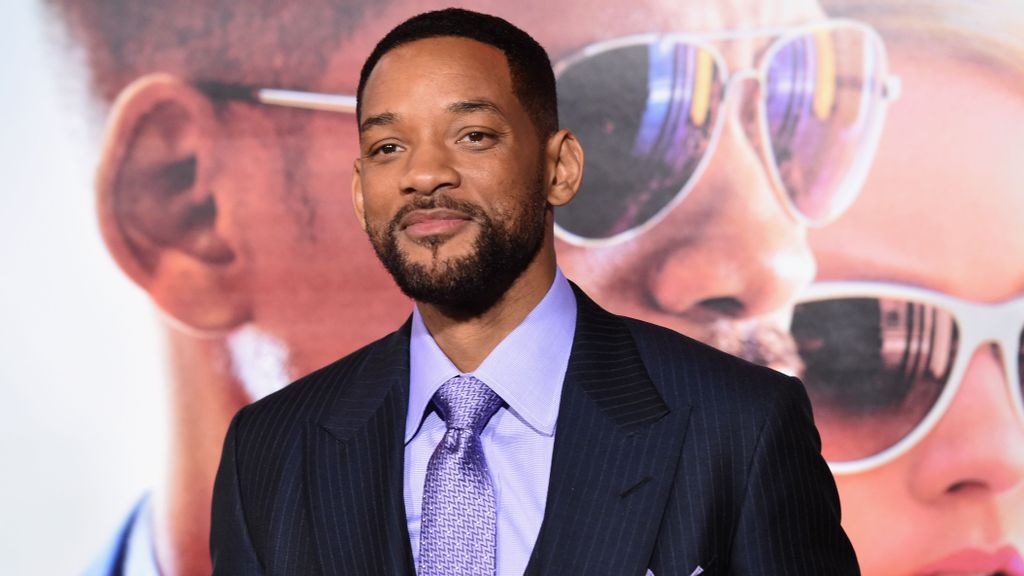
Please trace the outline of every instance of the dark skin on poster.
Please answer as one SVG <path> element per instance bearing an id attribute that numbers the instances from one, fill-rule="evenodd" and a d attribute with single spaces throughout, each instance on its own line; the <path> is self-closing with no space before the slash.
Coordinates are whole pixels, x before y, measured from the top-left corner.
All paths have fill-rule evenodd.
<path id="1" fill-rule="evenodd" d="M 227 422 L 240 407 L 384 334 L 407 316 L 410 307 L 374 255 L 353 214 L 348 184 L 352 179 L 350 159 L 359 155 L 359 134 L 353 115 L 290 110 L 218 98 L 194 83 L 186 56 L 194 46 L 160 52 L 160 66 L 140 64 L 130 77 L 94 70 L 100 94 L 117 98 L 110 111 L 97 183 L 100 224 L 108 249 L 126 274 L 149 294 L 166 318 L 170 382 L 168 467 L 153 490 L 155 549 L 162 572 L 169 575 L 209 573 L 208 516 L 213 479 Z M 716 342 L 729 332 L 775 334 L 785 323 L 793 296 L 814 277 L 815 267 L 806 239 L 806 226 L 786 212 L 744 124 L 742 98 L 731 98 L 724 107 L 724 123 L 716 149 L 689 195 L 642 235 L 613 245 L 584 247 L 554 240 L 562 269 L 607 308 Z M 591 43 L 629 34 L 796 26 L 825 18 L 817 3 L 750 1 L 712 4 L 659 1 L 606 3 L 596 12 L 588 1 L 562 1 L 555 19 L 548 4 L 479 2 L 471 8 L 504 17 L 534 34 L 556 61 Z M 356 31 L 330 47 L 325 69 L 317 81 L 300 86 L 274 58 L 263 58 L 243 80 L 252 85 L 269 84 L 325 93 L 353 94 L 358 69 L 378 38 L 410 14 L 444 6 L 430 2 L 397 2 L 363 17 Z M 749 68 L 763 39 L 731 42 L 721 50 L 731 68 Z M 222 32 L 243 45 L 251 22 L 240 18 Z M 298 12 L 279 11 L 292 18 L 318 18 L 315 9 L 306 5 Z M 449 344 L 455 358 L 463 338 L 453 334 Z M 465 355 L 466 366 L 478 361 L 479 351 Z M 195 32 L 195 23 L 185 18 L 181 26 Z M 156 57 L 142 49 L 131 57 Z M 89 8 L 66 7 L 73 15 Z"/>

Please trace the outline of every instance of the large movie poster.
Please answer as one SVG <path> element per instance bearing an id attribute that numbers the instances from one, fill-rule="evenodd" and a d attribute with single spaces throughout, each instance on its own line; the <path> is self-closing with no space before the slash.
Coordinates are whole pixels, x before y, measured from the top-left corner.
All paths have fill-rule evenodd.
<path id="1" fill-rule="evenodd" d="M 1024 574 L 1024 233 L 1024 8 L 1014 1 L 881 0 L 521 2 L 467 1 L 464 6 L 502 16 L 533 34 L 548 51 L 557 72 L 561 123 L 577 133 L 587 154 L 583 189 L 572 204 L 556 212 L 557 256 L 564 273 L 610 310 L 664 325 L 743 357 L 802 377 L 842 500 L 844 524 L 867 576 L 972 573 Z M 5 41 L 5 175 L 3 317 L 2 492 L 6 574 L 206 574 L 211 485 L 228 421 L 240 407 L 398 327 L 412 309 L 377 261 L 352 212 L 350 184 L 358 137 L 351 107 L 360 66 L 378 38 L 404 18 L 448 3 L 358 0 L 157 2 L 153 0 L 37 0 L 2 8 L 13 28 Z"/>

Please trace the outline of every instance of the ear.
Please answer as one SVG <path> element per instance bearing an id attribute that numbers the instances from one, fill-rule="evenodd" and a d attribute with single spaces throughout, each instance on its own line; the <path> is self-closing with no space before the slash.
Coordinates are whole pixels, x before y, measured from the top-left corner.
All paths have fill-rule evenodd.
<path id="1" fill-rule="evenodd" d="M 353 204 L 357 217 L 364 232 L 367 230 L 361 175 L 361 160 L 357 159 L 353 162 L 352 175 L 352 196 Z"/>
<path id="2" fill-rule="evenodd" d="M 575 195 L 579 189 L 582 180 L 584 161 L 584 154 L 583 150 L 574 134 L 567 129 L 562 129 L 548 138 L 545 150 L 549 177 L 548 183 L 547 202 L 553 206 L 560 206 L 569 202 Z"/>
<path id="3" fill-rule="evenodd" d="M 202 331 L 225 331 L 246 322 L 250 314 L 249 299 L 243 295 L 239 259 L 232 241 L 221 232 L 225 228 L 213 176 L 220 125 L 208 97 L 173 76 L 155 73 L 136 80 L 120 94 L 112 109 L 103 147 L 96 182 L 100 229 L 110 253 L 129 277 L 147 292 L 162 310 L 184 325 Z"/>

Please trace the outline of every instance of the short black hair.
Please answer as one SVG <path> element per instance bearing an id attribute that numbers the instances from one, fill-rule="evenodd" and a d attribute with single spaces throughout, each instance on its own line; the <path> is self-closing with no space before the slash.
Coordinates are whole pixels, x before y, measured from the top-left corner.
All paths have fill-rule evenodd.
<path id="1" fill-rule="evenodd" d="M 505 55 L 509 68 L 513 92 L 530 116 L 542 139 L 557 131 L 559 127 L 555 78 L 548 55 L 542 46 L 527 33 L 502 18 L 458 8 L 450 8 L 419 14 L 398 25 L 381 39 L 362 66 L 357 92 L 357 121 L 361 122 L 362 98 L 368 77 L 380 59 L 391 50 L 414 41 L 439 37 L 459 37 L 474 40 L 497 48 Z"/>

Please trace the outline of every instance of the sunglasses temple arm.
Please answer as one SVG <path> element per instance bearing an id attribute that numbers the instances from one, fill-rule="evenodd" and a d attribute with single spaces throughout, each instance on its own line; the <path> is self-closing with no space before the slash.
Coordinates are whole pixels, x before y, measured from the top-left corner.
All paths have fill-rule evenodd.
<path id="1" fill-rule="evenodd" d="M 255 91 L 254 99 L 263 104 L 311 110 L 318 110 L 353 114 L 356 110 L 356 98 L 352 96 L 316 93 L 277 89 L 260 88 Z M 882 88 L 882 96 L 888 101 L 893 101 L 899 98 L 902 90 L 902 82 L 899 76 L 891 75 L 884 80 Z"/>
<path id="2" fill-rule="evenodd" d="M 315 110 L 346 113 L 353 114 L 356 110 L 356 97 L 352 96 L 294 91 L 290 90 L 261 88 L 256 90 L 254 95 L 256 100 L 263 104 L 280 106 L 310 110 Z"/>

